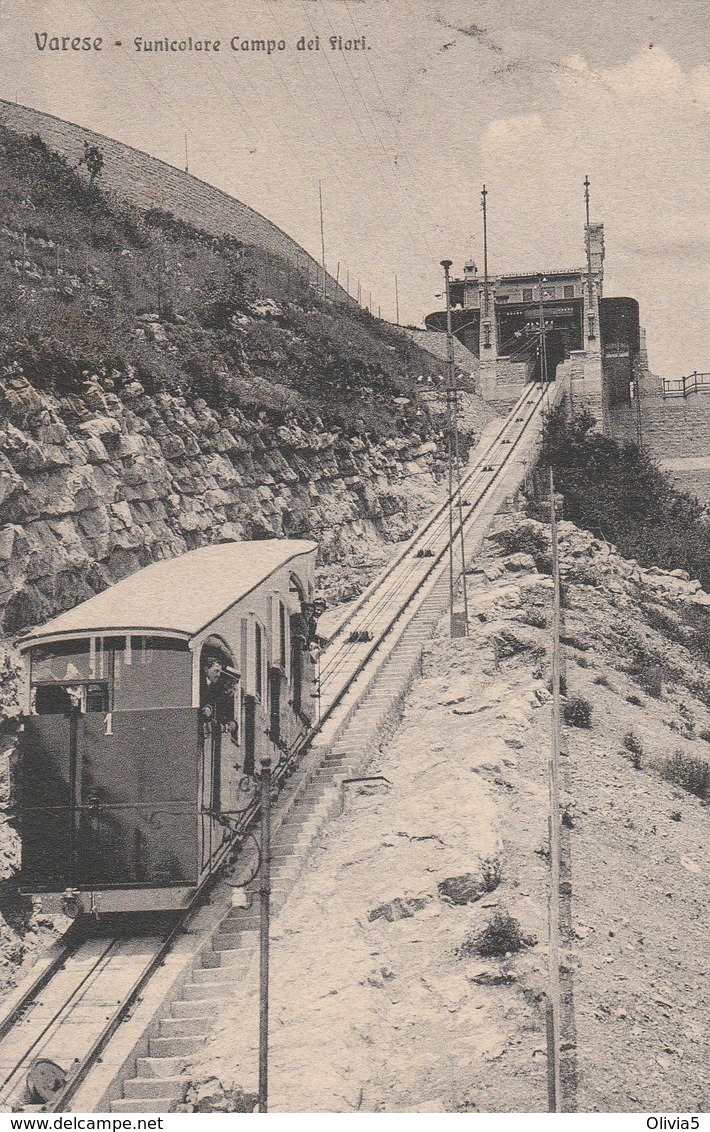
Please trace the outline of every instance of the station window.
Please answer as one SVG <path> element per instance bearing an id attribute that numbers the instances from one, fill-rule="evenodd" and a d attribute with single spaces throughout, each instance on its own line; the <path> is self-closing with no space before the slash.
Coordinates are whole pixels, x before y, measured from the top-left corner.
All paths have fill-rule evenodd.
<path id="1" fill-rule="evenodd" d="M 522 288 L 522 300 L 527 302 L 533 300 L 533 288 Z"/>
<path id="2" fill-rule="evenodd" d="M 575 292 L 574 285 L 564 285 L 564 298 L 574 298 Z"/>

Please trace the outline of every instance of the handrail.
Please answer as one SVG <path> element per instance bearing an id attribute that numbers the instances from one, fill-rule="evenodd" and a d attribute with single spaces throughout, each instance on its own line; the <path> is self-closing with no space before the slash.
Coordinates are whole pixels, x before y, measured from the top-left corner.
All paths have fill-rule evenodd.
<path id="1" fill-rule="evenodd" d="M 699 373 L 695 371 L 691 374 L 678 379 L 663 379 L 663 396 L 681 396 L 685 398 L 692 393 L 710 391 L 710 373 Z"/>

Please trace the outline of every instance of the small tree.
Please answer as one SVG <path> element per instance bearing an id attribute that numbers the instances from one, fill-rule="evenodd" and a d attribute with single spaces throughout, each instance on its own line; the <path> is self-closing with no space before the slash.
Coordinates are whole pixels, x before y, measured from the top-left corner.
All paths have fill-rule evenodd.
<path id="1" fill-rule="evenodd" d="M 91 145 L 86 141 L 84 141 L 84 151 L 82 157 L 77 164 L 77 168 L 85 165 L 89 174 L 90 184 L 93 185 L 100 175 L 104 166 L 104 158 L 101 149 L 97 146 Z"/>

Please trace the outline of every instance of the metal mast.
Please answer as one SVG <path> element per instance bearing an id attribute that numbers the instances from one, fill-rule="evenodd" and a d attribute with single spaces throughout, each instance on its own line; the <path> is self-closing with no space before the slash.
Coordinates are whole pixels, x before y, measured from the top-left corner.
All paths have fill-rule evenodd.
<path id="1" fill-rule="evenodd" d="M 546 338 L 546 333 L 544 319 L 543 290 L 546 279 L 541 275 L 539 278 L 539 309 L 540 331 L 540 340 L 539 344 L 540 354 L 540 364 L 541 380 L 544 390 L 547 390 L 548 376 Z"/>
<path id="2" fill-rule="evenodd" d="M 319 179 L 318 186 L 319 196 L 320 218 L 321 251 L 322 255 L 323 287 L 323 299 L 326 300 L 326 269 L 325 252 L 324 229 L 323 211 L 322 184 Z"/>
<path id="3" fill-rule="evenodd" d="M 446 390 L 448 449 L 448 493 L 449 545 L 450 632 L 453 638 L 456 634 L 456 622 L 454 610 L 454 537 L 453 522 L 454 500 L 453 489 L 454 463 L 456 467 L 457 502 L 462 570 L 463 597 L 465 626 L 464 635 L 468 636 L 468 608 L 465 567 L 465 539 L 464 539 L 457 415 L 458 411 L 458 391 L 456 381 L 450 293 L 450 278 L 449 273 L 452 261 L 444 260 L 440 262 L 445 274 L 447 343 L 447 385 Z"/>
<path id="4" fill-rule="evenodd" d="M 484 256 L 484 294 L 485 316 L 488 319 L 489 309 L 489 290 L 488 267 L 487 225 L 487 197 L 488 193 L 484 184 L 481 192 L 483 216 L 483 234 Z"/>
<path id="5" fill-rule="evenodd" d="M 587 251 L 587 289 L 589 296 L 589 308 L 591 312 L 593 297 L 591 270 L 591 243 L 589 227 L 589 189 L 591 182 L 588 175 L 584 179 L 584 206 L 587 213 L 587 223 L 584 227 L 584 246 Z"/>

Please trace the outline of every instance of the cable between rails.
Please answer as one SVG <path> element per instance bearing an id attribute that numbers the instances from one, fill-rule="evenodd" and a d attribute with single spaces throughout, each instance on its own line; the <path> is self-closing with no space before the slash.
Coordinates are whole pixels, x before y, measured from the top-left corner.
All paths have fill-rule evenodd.
<path id="1" fill-rule="evenodd" d="M 91 968 L 73 989 L 40 1032 L 16 1062 L 13 1067 L 0 1084 L 0 1100 L 4 1099 L 2 1094 L 6 1087 L 26 1062 L 29 1056 L 63 1014 L 71 1005 L 91 978 L 96 974 L 101 966 L 106 965 L 104 961 L 116 945 L 119 939 L 114 938 L 108 944 Z"/>
<path id="2" fill-rule="evenodd" d="M 448 499 L 429 522 L 425 530 L 418 533 L 391 567 L 387 575 L 376 582 L 367 599 L 375 599 L 373 604 L 364 603 L 339 627 L 338 636 L 348 627 L 355 631 L 361 627 L 365 618 L 370 621 L 384 610 L 397 595 L 401 593 L 421 566 L 421 560 L 411 554 L 418 545 L 420 549 L 428 549 L 440 539 L 444 531 L 448 507 Z M 505 433 L 513 430 L 513 426 L 518 423 L 515 418 L 523 400 L 529 397 L 527 389 L 516 404 L 504 426 L 479 459 L 478 464 L 461 483 L 461 491 L 470 488 L 485 475 L 483 461 L 491 459 L 494 452 L 502 448 Z M 357 642 L 346 641 L 342 642 L 330 656 L 321 677 L 328 679 L 336 669 L 340 657 Z M 506 451 L 506 459 L 525 431 L 539 405 L 542 395 L 541 391 L 536 398 L 533 408 L 524 421 L 518 437 Z M 482 499 L 493 480 L 487 480 L 481 483 L 481 489 L 475 503 L 469 504 L 469 516 Z M 436 558 L 419 581 L 421 585 L 438 563 Z M 393 584 L 382 585 L 389 580 Z M 446 542 L 441 553 L 446 549 Z"/>
<path id="3" fill-rule="evenodd" d="M 403 605 L 373 643 L 366 656 L 357 667 L 356 671 L 335 696 L 332 703 L 326 708 L 322 717 L 325 718 L 341 698 L 354 676 L 361 671 L 364 665 L 382 641 L 402 612 L 437 567 L 448 544 L 444 544 L 426 572 L 420 580 Z M 483 487 L 475 504 L 471 505 L 464 524 L 468 523 L 475 509 L 500 475 L 501 471 L 526 432 L 543 399 L 544 391 L 539 390 L 516 438 L 510 441 L 510 446 L 506 451 L 506 458 L 498 467 L 493 476 Z M 420 561 L 412 558 L 406 565 L 404 576 L 380 595 L 375 595 L 376 601 L 368 616 L 373 616 L 376 610 L 378 614 L 391 603 L 394 595 L 401 591 L 405 584 L 411 578 L 413 564 Z M 344 668 L 343 653 L 349 651 L 350 655 L 359 642 L 348 641 L 339 647 L 325 673 L 326 679 Z M 527 399 L 529 395 L 528 390 L 517 402 L 506 423 L 511 425 L 517 423 L 514 414 L 519 411 L 523 397 Z M 505 427 L 487 451 L 492 452 L 495 446 L 503 442 Z M 471 481 L 481 469 L 477 468 L 467 482 L 470 486 Z M 460 532 L 458 527 L 453 536 L 458 537 Z M 442 513 L 448 507 L 448 501 L 442 509 Z M 408 552 L 417 544 L 415 540 Z M 441 513 L 434 518 L 441 518 Z"/>

